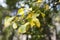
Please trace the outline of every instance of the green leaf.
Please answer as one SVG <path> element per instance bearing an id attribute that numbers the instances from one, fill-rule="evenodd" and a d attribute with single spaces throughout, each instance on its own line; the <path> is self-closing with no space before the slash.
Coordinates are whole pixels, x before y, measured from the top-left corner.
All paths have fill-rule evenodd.
<path id="1" fill-rule="evenodd" d="M 10 18 L 11 17 L 6 17 L 4 21 L 4 27 L 8 27 L 11 23 L 11 21 L 16 17 L 12 17 Z"/>
<path id="2" fill-rule="evenodd" d="M 13 23 L 13 29 L 16 29 L 17 27 L 17 25 L 14 21 Z"/>
<path id="3" fill-rule="evenodd" d="M 42 2 L 44 0 L 39 0 L 36 2 Z"/>
<path id="4" fill-rule="evenodd" d="M 26 28 L 28 24 L 29 26 L 29 22 L 25 23 L 25 24 L 20 26 L 18 30 L 18 33 L 25 33 L 27 29 Z"/>
<path id="5" fill-rule="evenodd" d="M 24 8 L 20 8 L 18 11 L 17 15 L 24 15 Z"/>
<path id="6" fill-rule="evenodd" d="M 34 20 L 36 26 L 38 27 L 42 26 L 41 25 L 38 19 L 36 18 L 32 19 Z"/>

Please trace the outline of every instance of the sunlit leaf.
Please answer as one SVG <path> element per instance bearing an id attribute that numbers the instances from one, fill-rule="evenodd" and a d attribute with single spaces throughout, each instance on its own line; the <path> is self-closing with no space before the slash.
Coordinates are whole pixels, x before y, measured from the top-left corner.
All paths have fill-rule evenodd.
<path id="1" fill-rule="evenodd" d="M 40 23 L 38 19 L 37 18 L 33 18 L 30 22 L 31 27 L 35 26 L 36 25 L 38 27 L 40 27 Z"/>
<path id="2" fill-rule="evenodd" d="M 8 18 L 10 18 L 10 17 L 6 17 L 4 20 L 4 26 L 6 27 L 10 25 L 10 22 L 8 20 L 7 22 Z"/>
<path id="3" fill-rule="evenodd" d="M 11 17 L 10 19 L 10 17 L 6 17 L 4 21 L 4 27 L 8 27 L 9 26 L 11 22 L 15 17 Z"/>
<path id="4" fill-rule="evenodd" d="M 26 18 L 27 19 L 31 18 L 35 18 L 39 16 L 41 14 L 34 13 L 34 11 L 30 12 Z"/>
<path id="5" fill-rule="evenodd" d="M 31 27 L 33 27 L 35 25 L 34 20 L 31 20 L 30 23 Z"/>
<path id="6" fill-rule="evenodd" d="M 25 33 L 26 32 L 26 28 L 29 23 L 28 21 L 26 24 L 25 22 L 25 24 L 20 26 L 18 30 L 18 33 Z"/>
<path id="7" fill-rule="evenodd" d="M 25 4 L 21 4 L 21 5 L 23 8 Z"/>
<path id="8" fill-rule="evenodd" d="M 28 19 L 31 26 L 32 27 L 36 25 L 38 27 L 40 27 L 40 23 L 38 19 L 35 17 L 39 17 L 37 16 L 41 15 L 33 12 L 30 12 L 27 17 L 26 19 Z"/>
<path id="9" fill-rule="evenodd" d="M 36 14 L 33 14 L 32 18 L 35 18 L 39 16 L 41 14 L 34 13 Z"/>
<path id="10" fill-rule="evenodd" d="M 16 29 L 17 27 L 17 25 L 14 21 L 13 23 L 13 29 Z"/>
<path id="11" fill-rule="evenodd" d="M 42 2 L 44 0 L 39 0 L 36 2 Z"/>
<path id="12" fill-rule="evenodd" d="M 32 8 L 29 8 L 30 11 L 32 11 Z"/>
<path id="13" fill-rule="evenodd" d="M 31 17 L 35 14 L 31 12 L 30 12 L 27 17 L 26 19 L 33 18 Z"/>
<path id="14" fill-rule="evenodd" d="M 39 27 L 40 27 L 41 24 L 40 23 L 38 19 L 36 18 L 32 19 L 34 20 L 36 26 Z"/>
<path id="15" fill-rule="evenodd" d="M 24 15 L 24 8 L 20 8 L 18 11 L 17 15 Z"/>

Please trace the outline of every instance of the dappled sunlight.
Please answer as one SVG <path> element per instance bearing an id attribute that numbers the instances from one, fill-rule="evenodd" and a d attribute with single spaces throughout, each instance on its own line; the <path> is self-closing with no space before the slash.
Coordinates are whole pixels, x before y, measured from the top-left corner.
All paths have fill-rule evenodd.
<path id="1" fill-rule="evenodd" d="M 0 0 L 0 40 L 60 40 L 60 0 Z"/>

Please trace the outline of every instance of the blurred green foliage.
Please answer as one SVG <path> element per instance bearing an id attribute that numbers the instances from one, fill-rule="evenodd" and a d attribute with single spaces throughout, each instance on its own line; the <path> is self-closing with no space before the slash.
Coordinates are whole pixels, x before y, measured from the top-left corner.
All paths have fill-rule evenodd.
<path id="1" fill-rule="evenodd" d="M 28 1 L 25 3 L 29 5 L 29 8 L 27 10 L 29 10 L 29 12 L 28 13 L 26 13 L 27 15 L 24 14 L 24 7 L 19 8 L 18 12 L 17 13 L 15 16 L 11 16 L 9 15 L 13 9 L 14 10 L 14 9 L 18 9 L 18 8 L 16 8 L 16 3 L 19 2 L 19 0 L 6 0 L 6 2 L 8 6 L 8 9 L 5 9 L 3 8 L 2 7 L 0 8 L 0 27 L 2 25 L 2 19 L 4 19 L 4 24 L 3 24 L 4 25 L 2 29 L 2 34 L 3 36 L 2 36 L 2 40 L 12 40 L 14 35 L 17 33 L 17 35 L 18 35 L 22 33 L 22 34 L 26 34 L 29 35 L 30 34 L 32 37 L 30 40 L 46 40 L 46 37 L 50 38 L 51 32 L 50 32 L 50 27 L 48 25 L 52 25 L 52 22 L 51 21 L 53 20 L 51 19 L 50 14 L 51 14 L 51 12 L 49 8 L 49 4 L 47 4 L 45 2 L 43 3 L 43 1 L 40 0 L 32 1 L 32 0 L 30 0 L 30 2 Z M 41 3 L 43 3 L 44 6 L 43 7 L 40 7 Z M 17 30 L 17 32 L 15 32 Z M 7 25 L 5 26 L 5 25 Z M 7 19 L 6 18 L 7 18 Z M 5 19 L 6 19 L 6 20 Z M 6 24 L 5 24 L 6 23 Z"/>

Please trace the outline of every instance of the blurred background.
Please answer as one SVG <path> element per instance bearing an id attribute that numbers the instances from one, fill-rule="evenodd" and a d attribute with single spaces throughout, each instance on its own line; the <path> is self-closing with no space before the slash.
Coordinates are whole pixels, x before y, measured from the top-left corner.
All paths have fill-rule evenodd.
<path id="1" fill-rule="evenodd" d="M 0 0 L 0 40 L 60 40 L 60 0 Z M 29 22 L 33 19 L 35 20 L 32 20 L 35 22 L 28 23 L 31 25 L 29 25 L 28 24 L 27 22 Z M 37 19 L 36 19 L 33 18 L 36 18 L 35 17 L 35 15 Z M 31 20 L 32 15 L 33 17 Z M 13 28 L 12 26 L 13 24 Z M 27 27 L 26 25 L 27 25 L 28 25 Z M 14 24 L 15 23 L 17 24 Z M 22 27 L 19 27 L 20 26 Z"/>

